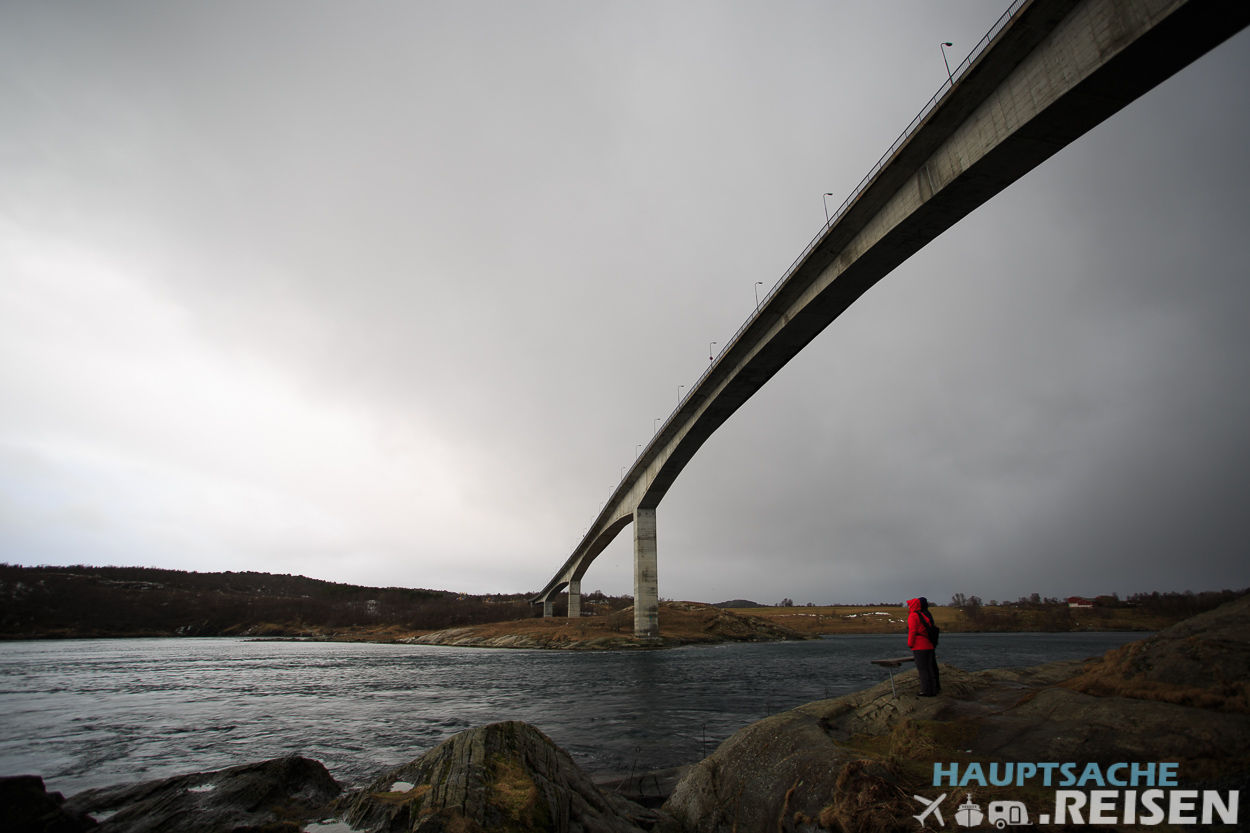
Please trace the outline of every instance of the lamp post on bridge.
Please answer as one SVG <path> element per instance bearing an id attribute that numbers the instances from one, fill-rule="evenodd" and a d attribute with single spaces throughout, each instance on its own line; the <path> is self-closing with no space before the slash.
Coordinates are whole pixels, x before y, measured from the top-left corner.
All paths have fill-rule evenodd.
<path id="1" fill-rule="evenodd" d="M 945 47 L 953 47 L 953 42 L 943 42 L 941 45 L 941 49 L 945 65 L 948 72 L 948 79 L 953 87 L 953 78 L 945 52 Z"/>
<path id="2" fill-rule="evenodd" d="M 718 343 L 714 341 L 709 343 L 709 361 L 710 363 L 714 360 L 714 356 L 712 348 Z"/>
<path id="3" fill-rule="evenodd" d="M 753 287 L 755 294 L 756 306 L 757 311 L 759 307 L 758 289 L 763 283 L 762 281 L 755 282 Z M 827 208 L 826 211 L 827 214 Z"/>
<path id="4" fill-rule="evenodd" d="M 678 397 L 677 399 L 679 406 L 682 398 L 682 389 L 686 386 L 682 385 L 679 385 L 678 390 Z"/>
<path id="5" fill-rule="evenodd" d="M 826 192 L 822 197 L 822 202 L 824 206 L 826 215 L 826 225 L 828 225 L 830 221 L 830 216 L 828 210 L 827 201 L 826 197 L 835 195 L 831 192 Z"/>

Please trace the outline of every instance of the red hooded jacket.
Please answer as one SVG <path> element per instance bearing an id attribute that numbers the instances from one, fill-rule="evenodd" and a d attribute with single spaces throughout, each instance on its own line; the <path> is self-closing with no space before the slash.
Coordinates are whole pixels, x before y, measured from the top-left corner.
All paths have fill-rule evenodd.
<path id="1" fill-rule="evenodd" d="M 908 627 L 908 647 L 914 650 L 934 650 L 936 646 L 929 640 L 922 616 L 930 616 L 931 622 L 931 615 L 926 612 L 922 615 L 919 597 L 906 601 L 909 608 Z"/>

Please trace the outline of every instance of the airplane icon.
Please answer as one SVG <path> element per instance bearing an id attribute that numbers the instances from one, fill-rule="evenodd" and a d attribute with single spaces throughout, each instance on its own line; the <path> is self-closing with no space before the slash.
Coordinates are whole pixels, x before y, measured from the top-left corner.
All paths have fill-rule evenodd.
<path id="1" fill-rule="evenodd" d="M 946 798 L 947 794 L 943 793 L 937 799 L 930 801 L 916 794 L 912 797 L 927 808 L 921 814 L 913 816 L 922 826 L 926 824 L 926 818 L 931 814 L 935 815 L 938 821 L 940 826 L 944 827 L 944 821 L 940 809 L 941 802 Z"/>

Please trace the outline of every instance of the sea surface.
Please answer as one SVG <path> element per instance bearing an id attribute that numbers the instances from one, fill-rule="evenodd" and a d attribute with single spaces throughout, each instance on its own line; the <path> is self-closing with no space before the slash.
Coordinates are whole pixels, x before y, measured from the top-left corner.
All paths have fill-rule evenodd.
<path id="1" fill-rule="evenodd" d="M 411 759 L 462 729 L 515 718 L 535 724 L 572 755 L 595 778 L 694 763 L 739 729 L 763 717 L 815 700 L 857 691 L 888 679 L 888 673 L 869 660 L 909 654 L 899 635 L 843 635 L 802 642 L 715 645 L 642 652 L 591 652 L 455 648 L 426 646 L 193 639 L 66 640 L 0 643 L 0 775 L 41 774 L 50 788 L 70 795 L 83 789 L 213 769 L 295 753 L 320 760 L 341 782 L 354 783 Z M 969 670 L 1027 666 L 1060 659 L 1086 658 L 1146 635 L 1139 633 L 1069 633 L 1061 634 L 943 634 L 938 660 Z"/>

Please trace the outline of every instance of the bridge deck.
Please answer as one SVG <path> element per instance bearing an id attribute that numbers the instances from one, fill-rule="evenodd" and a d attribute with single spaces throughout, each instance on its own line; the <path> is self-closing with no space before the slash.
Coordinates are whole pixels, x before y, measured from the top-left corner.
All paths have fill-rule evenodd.
<path id="1" fill-rule="evenodd" d="M 1250 24 L 1250 4 L 1206 0 L 1017 0 L 893 145 L 787 271 L 680 402 L 627 473 L 579 545 L 533 602 L 547 602 L 583 573 L 641 507 L 652 513 L 687 463 L 711 434 L 786 364 L 875 283 L 954 224 L 1093 127 Z M 636 591 L 636 610 L 644 605 Z"/>

